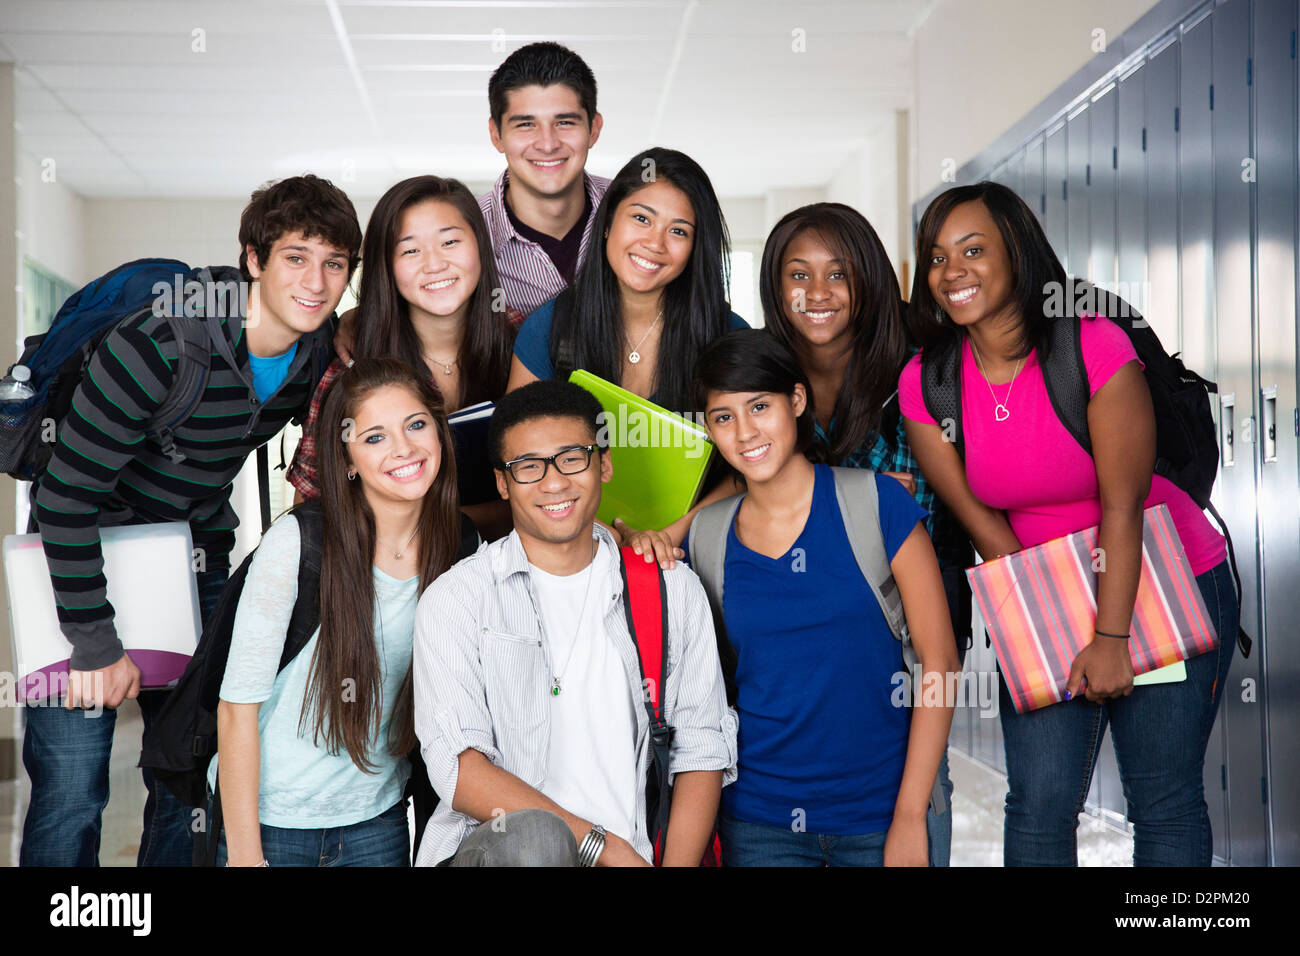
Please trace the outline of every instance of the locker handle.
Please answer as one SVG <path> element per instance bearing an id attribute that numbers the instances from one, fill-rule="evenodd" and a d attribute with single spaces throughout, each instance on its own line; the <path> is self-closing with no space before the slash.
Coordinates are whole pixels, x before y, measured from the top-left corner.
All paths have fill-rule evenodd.
<path id="1" fill-rule="evenodd" d="M 1261 390 L 1262 404 L 1263 455 L 1264 463 L 1274 462 L 1278 461 L 1277 450 L 1277 420 L 1276 416 L 1277 386 L 1270 386 Z"/>
<path id="2" fill-rule="evenodd" d="M 1221 414 L 1220 418 L 1221 440 L 1221 460 L 1223 468 L 1233 467 L 1234 463 L 1234 437 L 1235 393 L 1229 393 L 1221 396 Z"/>

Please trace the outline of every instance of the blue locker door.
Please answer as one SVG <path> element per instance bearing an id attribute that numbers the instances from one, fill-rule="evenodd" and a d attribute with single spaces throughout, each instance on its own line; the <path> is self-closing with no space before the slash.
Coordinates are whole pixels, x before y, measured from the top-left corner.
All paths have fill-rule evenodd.
<path id="1" fill-rule="evenodd" d="M 1045 198 L 1044 223 L 1047 236 L 1060 260 L 1065 264 L 1067 257 L 1067 223 L 1066 184 L 1067 174 L 1066 151 L 1066 129 L 1064 123 L 1046 131 L 1044 151 L 1044 188 Z"/>
<path id="2" fill-rule="evenodd" d="M 1210 341 L 1216 349 L 1220 398 L 1233 397 L 1233 458 L 1222 466 L 1215 501 L 1227 521 L 1234 541 L 1242 585 L 1242 624 L 1257 644 L 1249 660 L 1236 657 L 1225 685 L 1223 719 L 1228 760 L 1229 862 L 1235 865 L 1263 865 L 1267 859 L 1267 831 L 1264 800 L 1263 751 L 1264 690 L 1259 665 L 1265 641 L 1260 625 L 1257 555 L 1257 489 L 1259 412 L 1256 403 L 1251 253 L 1253 184 L 1247 174 L 1251 157 L 1249 68 L 1250 0 L 1228 0 L 1217 7 L 1213 19 L 1212 117 L 1214 170 L 1215 252 L 1215 324 Z"/>
<path id="3" fill-rule="evenodd" d="M 1178 137 L 1180 308 L 1178 340 L 1186 365 L 1212 381 L 1218 379 L 1214 351 L 1206 345 L 1213 316 L 1213 174 L 1209 100 L 1212 53 L 1212 21 L 1208 16 L 1184 31 L 1179 48 L 1179 94 L 1175 106 Z M 1214 855 L 1225 862 L 1228 858 L 1230 809 L 1226 789 L 1227 761 L 1223 716 L 1214 726 L 1207 750 L 1204 781 L 1213 834 Z"/>
<path id="4" fill-rule="evenodd" d="M 1088 260 L 1090 248 L 1090 231 L 1088 193 L 1089 177 L 1089 129 L 1090 119 L 1088 106 L 1078 108 L 1067 120 L 1067 252 L 1064 264 L 1068 275 L 1085 279 L 1088 274 Z"/>
<path id="5" fill-rule="evenodd" d="M 1295 0 L 1280 0 L 1254 5 L 1252 57 L 1257 204 L 1256 315 L 1261 412 L 1259 506 L 1261 518 L 1262 578 L 1265 642 L 1259 659 L 1265 676 L 1268 801 L 1271 865 L 1300 866 L 1300 748 L 1296 744 L 1300 718 L 1300 642 L 1295 639 L 1300 606 L 1300 522 L 1295 495 L 1300 483 L 1296 430 L 1296 357 L 1297 73 L 1295 53 L 1297 14 Z"/>

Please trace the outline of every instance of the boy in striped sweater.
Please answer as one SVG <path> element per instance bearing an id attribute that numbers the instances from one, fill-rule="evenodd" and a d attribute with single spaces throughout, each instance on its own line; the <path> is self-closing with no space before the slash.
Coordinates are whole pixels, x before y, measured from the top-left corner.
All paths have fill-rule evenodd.
<path id="1" fill-rule="evenodd" d="M 359 258 L 361 233 L 354 207 L 345 194 L 326 180 L 307 174 L 259 187 L 242 213 L 239 231 L 241 274 L 249 289 L 247 312 L 222 318 L 225 342 L 215 342 L 203 397 L 190 418 L 173 431 L 183 461 L 167 456 L 144 428 L 172 384 L 179 350 L 165 318 L 154 313 L 120 324 L 98 347 L 60 427 L 52 458 L 33 490 L 33 513 L 50 567 L 61 627 L 73 648 L 64 706 L 27 705 L 23 758 L 32 786 L 20 855 L 20 865 L 96 865 L 117 706 L 126 698 L 138 698 L 146 729 L 165 701 L 167 691 L 140 691 L 140 672 L 116 635 L 113 609 L 106 597 L 100 527 L 188 520 L 198 556 L 195 564 L 203 615 L 210 613 L 227 575 L 238 519 L 230 502 L 232 483 L 248 455 L 305 410 L 328 359 L 333 328 L 331 318 Z M 192 854 L 187 809 L 144 771 L 147 796 L 139 865 L 189 865 Z M 325 350 L 325 361 L 312 360 L 316 350 Z"/>

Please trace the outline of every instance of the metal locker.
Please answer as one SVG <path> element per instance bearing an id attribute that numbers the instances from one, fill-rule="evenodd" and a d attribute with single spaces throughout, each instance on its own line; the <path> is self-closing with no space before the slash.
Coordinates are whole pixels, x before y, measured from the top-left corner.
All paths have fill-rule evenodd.
<path id="1" fill-rule="evenodd" d="M 1067 118 L 1067 253 L 1064 263 L 1067 274 L 1082 278 L 1088 276 L 1088 259 L 1090 239 L 1088 195 L 1089 165 L 1089 108 L 1084 104 Z"/>
<path id="2" fill-rule="evenodd" d="M 1144 144 L 1145 106 L 1145 65 L 1140 66 L 1120 79 L 1116 95 L 1115 216 L 1117 293 L 1146 318 L 1148 310 L 1146 290 L 1147 232 L 1147 215 L 1146 202 L 1148 184 Z"/>
<path id="3" fill-rule="evenodd" d="M 991 766 L 998 766 L 994 760 L 994 742 L 1001 740 L 1001 727 L 997 718 L 973 716 L 971 722 L 971 757 Z M 996 658 L 991 648 L 987 646 L 982 617 L 975 608 L 975 626 L 973 630 L 974 638 L 967 656 L 968 665 L 972 670 L 996 673 Z"/>
<path id="4" fill-rule="evenodd" d="M 1253 185 L 1249 180 L 1251 91 L 1248 85 L 1250 25 L 1250 0 L 1225 0 L 1214 12 L 1212 85 L 1208 93 L 1212 114 L 1214 182 L 1214 325 L 1207 343 L 1216 350 L 1220 400 L 1233 395 L 1232 458 L 1223 462 L 1215 497 L 1234 539 L 1242 587 L 1242 627 L 1255 638 L 1255 650 L 1247 661 L 1236 654 L 1225 685 L 1222 717 L 1227 751 L 1229 821 L 1229 863 L 1236 865 L 1262 865 L 1268 860 L 1263 763 L 1263 725 L 1264 695 L 1259 664 L 1267 637 L 1261 632 L 1258 594 L 1256 485 L 1259 414 L 1256 403 L 1251 261 L 1251 208 Z M 1226 414 L 1219 432 L 1229 434 Z"/>
<path id="5" fill-rule="evenodd" d="M 1213 313 L 1213 178 L 1209 100 L 1212 53 L 1212 22 L 1208 15 L 1184 29 L 1178 49 L 1178 99 L 1173 103 L 1178 150 L 1177 170 L 1178 196 L 1180 299 L 1178 342 L 1186 365 L 1212 381 L 1218 377 L 1213 351 L 1205 345 Z M 1204 787 L 1213 834 L 1213 854 L 1225 862 L 1229 856 L 1229 807 L 1226 789 L 1226 735 L 1221 714 L 1212 731 L 1205 760 Z M 1159 161 L 1159 152 L 1152 156 L 1153 164 Z"/>
<path id="6" fill-rule="evenodd" d="M 1115 237 L 1116 203 L 1115 197 L 1116 87 L 1112 84 L 1094 97 L 1088 111 L 1070 123 L 1072 165 L 1075 154 L 1074 133 L 1077 124 L 1088 121 L 1089 138 L 1087 145 L 1083 193 L 1081 197 L 1088 227 L 1086 237 L 1086 272 L 1077 264 L 1072 264 L 1068 272 L 1073 276 L 1088 279 L 1104 288 L 1113 288 L 1115 281 Z M 1088 802 L 1123 816 L 1127 811 L 1111 734 L 1107 733 L 1102 740 L 1097 757 Z M 1074 205 L 1071 201 L 1071 255 L 1074 255 Z"/>
<path id="7" fill-rule="evenodd" d="M 1066 126 L 1062 123 L 1046 131 L 1044 153 L 1044 187 L 1045 203 L 1044 224 L 1047 236 L 1061 262 L 1065 264 L 1067 257 L 1066 150 Z"/>
<path id="8" fill-rule="evenodd" d="M 1027 147 L 1025 155 L 1025 173 L 1022 197 L 1042 222 L 1044 217 L 1044 161 L 1044 148 L 1042 138 L 1037 138 Z"/>
<path id="9" fill-rule="evenodd" d="M 1296 432 L 1296 296 L 1297 134 L 1296 3 L 1288 0 L 1254 5 L 1252 59 L 1256 176 L 1256 271 L 1255 278 L 1258 378 L 1260 388 L 1259 507 L 1261 548 L 1261 586 L 1265 640 L 1258 659 L 1264 675 L 1270 865 L 1300 866 L 1300 751 L 1295 743 L 1300 724 L 1300 697 L 1293 692 L 1300 683 L 1300 644 L 1295 639 L 1300 613 L 1300 551 L 1300 521 L 1295 498 L 1300 481 Z"/>
<path id="10" fill-rule="evenodd" d="M 1179 330 L 1179 256 L 1178 211 L 1179 135 L 1175 127 L 1178 98 L 1178 72 L 1179 44 L 1175 41 L 1152 55 L 1143 69 L 1146 100 L 1145 120 L 1143 127 L 1146 163 L 1147 253 L 1147 300 L 1142 311 L 1168 353 L 1173 354 L 1182 348 Z M 1121 179 L 1123 183 L 1123 155 L 1121 151 Z M 1212 369 L 1200 369 L 1210 378 Z"/>
<path id="11" fill-rule="evenodd" d="M 1090 139 L 1087 169 L 1087 197 L 1090 227 L 1090 244 L 1088 279 L 1103 288 L 1114 289 L 1116 248 L 1116 215 L 1115 188 L 1117 159 L 1116 114 L 1117 87 L 1112 85 L 1093 98 L 1090 110 Z"/>
<path id="12" fill-rule="evenodd" d="M 1024 181 L 1025 155 L 1023 151 L 1018 151 L 1008 161 L 1005 168 L 1003 183 L 1019 195 L 1023 195 Z"/>

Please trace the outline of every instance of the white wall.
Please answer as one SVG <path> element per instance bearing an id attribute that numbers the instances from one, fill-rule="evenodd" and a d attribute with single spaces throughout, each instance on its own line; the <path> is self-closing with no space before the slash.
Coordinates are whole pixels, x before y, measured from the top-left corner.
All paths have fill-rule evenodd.
<path id="1" fill-rule="evenodd" d="M 58 180 L 58 167 L 43 166 L 35 157 L 20 152 L 17 164 L 18 230 L 20 234 L 20 254 L 30 258 L 52 273 L 69 282 L 80 285 L 93 276 L 87 269 L 85 254 L 85 200 Z"/>
<path id="2" fill-rule="evenodd" d="M 1021 0 L 940 0 L 914 35 L 914 104 L 910 138 L 915 145 L 907 198 L 914 201 L 942 182 L 946 161 L 954 171 L 990 144 L 1094 56 L 1094 30 L 1102 30 L 1109 44 L 1155 5 L 1155 0 L 1090 0 L 1086 3 L 1044 2 L 1025 3 Z"/>
<path id="3" fill-rule="evenodd" d="M 900 228 L 908 222 L 905 189 L 906 170 L 899 160 L 900 149 L 905 153 L 908 120 L 906 111 L 899 112 L 876 123 L 866 131 L 866 142 L 853 153 L 826 187 L 826 200 L 852 206 L 866 218 L 881 240 L 897 273 L 908 258 L 908 234 Z"/>

